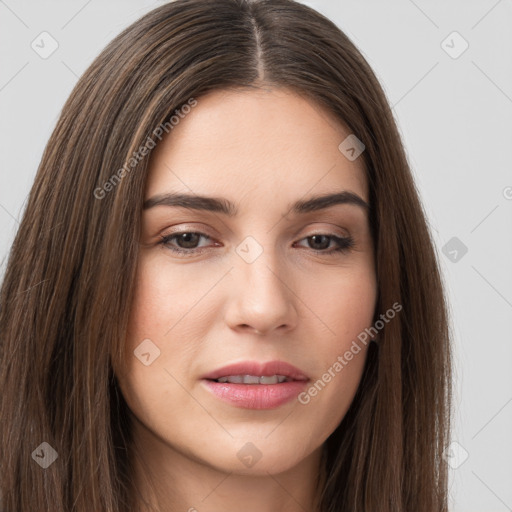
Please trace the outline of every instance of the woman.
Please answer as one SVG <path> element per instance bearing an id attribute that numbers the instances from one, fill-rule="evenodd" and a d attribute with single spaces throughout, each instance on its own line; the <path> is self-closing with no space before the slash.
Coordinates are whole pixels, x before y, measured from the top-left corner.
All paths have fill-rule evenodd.
<path id="1" fill-rule="evenodd" d="M 391 111 L 376 77 L 357 49 L 334 24 L 307 6 L 287 0 L 177 0 L 148 13 L 112 41 L 79 80 L 46 147 L 10 257 L 0 296 L 2 505 L 4 511 L 50 510 L 54 512 L 178 510 L 276 510 L 418 512 L 447 511 L 447 465 L 442 455 L 450 434 L 451 349 L 445 298 L 432 240 Z"/>

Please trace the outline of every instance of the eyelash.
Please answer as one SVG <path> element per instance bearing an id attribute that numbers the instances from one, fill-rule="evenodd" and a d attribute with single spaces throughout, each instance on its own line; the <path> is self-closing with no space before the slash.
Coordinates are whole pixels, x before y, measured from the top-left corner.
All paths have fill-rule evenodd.
<path id="1" fill-rule="evenodd" d="M 354 246 L 354 240 L 352 236 L 344 237 L 339 237 L 333 234 L 315 233 L 302 239 L 300 241 L 316 236 L 324 236 L 338 243 L 339 247 L 329 250 L 318 250 L 312 249 L 310 250 L 317 254 L 324 254 L 330 256 L 334 256 L 336 255 L 350 252 Z M 212 239 L 207 235 L 201 232 L 189 231 L 185 231 L 181 232 L 175 233 L 171 235 L 165 235 L 160 237 L 161 239 L 159 243 L 173 252 L 185 256 L 193 256 L 198 253 L 203 252 L 206 248 L 185 249 L 173 247 L 169 245 L 170 241 L 175 238 L 184 234 L 192 234 L 201 236 L 205 238 Z"/>

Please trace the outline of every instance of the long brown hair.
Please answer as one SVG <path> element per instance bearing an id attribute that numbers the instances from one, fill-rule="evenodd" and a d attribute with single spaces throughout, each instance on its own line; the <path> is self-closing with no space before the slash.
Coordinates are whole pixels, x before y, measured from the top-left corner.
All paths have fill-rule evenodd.
<path id="1" fill-rule="evenodd" d="M 288 88 L 312 99 L 335 115 L 366 146 L 362 155 L 369 187 L 379 295 L 374 319 L 398 302 L 404 309 L 380 331 L 378 345 L 371 343 L 362 380 L 347 415 L 325 444 L 325 480 L 318 490 L 323 512 L 447 512 L 447 465 L 442 455 L 450 437 L 451 379 L 451 352 L 447 308 L 437 258 L 424 213 L 393 116 L 381 86 L 363 56 L 340 29 L 313 9 L 289 0 L 177 0 L 153 10 L 125 30 L 106 47 L 78 81 L 46 146 L 9 259 L 0 296 L 0 416 L 2 421 L 0 443 L 2 511 L 25 512 L 35 509 L 56 512 L 129 512 L 134 506 L 130 459 L 130 424 L 126 405 L 116 385 L 115 370 L 123 365 L 123 348 L 134 285 L 148 154 L 158 141 L 159 126 L 170 132 L 175 111 L 213 90 L 271 85 Z M 44 470 L 35 459 L 51 460 L 53 448 L 59 457 Z"/>

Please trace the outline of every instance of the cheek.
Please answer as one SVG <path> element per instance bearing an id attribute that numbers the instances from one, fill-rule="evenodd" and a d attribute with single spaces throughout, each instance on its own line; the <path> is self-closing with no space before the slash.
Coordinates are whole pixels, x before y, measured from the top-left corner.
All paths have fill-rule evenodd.
<path id="1" fill-rule="evenodd" d="M 180 308 L 187 300 L 186 287 L 181 286 L 179 275 L 169 275 L 164 271 L 162 266 L 150 265 L 145 258 L 141 258 L 134 297 L 131 309 L 129 328 L 129 341 L 132 345 L 140 338 L 150 337 L 156 334 L 160 337 L 172 328 L 174 318 L 178 316 Z M 177 289 L 182 291 L 177 294 Z M 179 295 L 179 300 L 175 299 Z"/>
<path id="2" fill-rule="evenodd" d="M 200 319 L 198 304 L 219 277 L 203 274 L 191 284 L 191 276 L 177 267 L 172 268 L 160 259 L 155 260 L 152 254 L 141 256 L 131 309 L 125 345 L 125 364 L 119 378 L 123 393 L 131 409 L 140 417 L 152 417 L 162 413 L 162 404 L 173 404 L 173 409 L 185 407 L 190 400 L 190 396 L 184 391 L 183 386 L 189 387 L 188 370 L 201 352 L 201 343 L 194 341 L 204 339 L 209 323 Z"/>
<path id="3" fill-rule="evenodd" d="M 141 258 L 129 323 L 128 338 L 128 344 L 132 350 L 136 344 L 145 338 L 153 338 L 164 347 L 172 345 L 174 339 L 182 338 L 201 326 L 194 315 L 200 309 L 196 306 L 219 278 L 215 275 L 196 274 L 184 270 L 178 266 L 169 265 L 161 255 L 150 254 Z"/>
<path id="4" fill-rule="evenodd" d="M 321 332 L 315 339 L 315 358 L 319 360 L 318 370 L 312 383 L 299 398 L 299 402 L 317 413 L 324 432 L 331 432 L 343 418 L 351 404 L 359 384 L 364 368 L 370 337 L 365 330 L 372 325 L 377 297 L 377 286 L 375 276 L 368 267 L 362 268 L 359 272 L 341 273 L 339 279 L 333 279 L 314 288 L 308 299 L 308 306 L 316 313 Z"/>
<path id="5" fill-rule="evenodd" d="M 361 265 L 360 267 L 346 270 L 342 269 L 335 275 L 331 274 L 323 278 L 309 280 L 304 292 L 306 299 L 305 303 L 316 316 L 318 325 L 322 332 L 322 336 L 318 339 L 322 344 L 324 351 L 332 355 L 338 353 L 351 343 L 366 328 L 370 326 L 373 320 L 377 299 L 377 286 L 376 277 L 369 265 Z"/>
<path id="6" fill-rule="evenodd" d="M 181 384 L 185 382 L 182 372 L 189 367 L 194 354 L 183 341 L 188 339 L 187 322 L 179 320 L 187 320 L 186 314 L 197 300 L 194 293 L 190 296 L 189 288 L 178 273 L 166 274 L 162 271 L 163 266 L 140 264 L 130 315 L 125 346 L 125 363 L 118 377 L 120 388 L 128 407 L 138 420 L 154 432 L 163 431 L 171 413 L 179 417 L 187 415 L 187 406 L 190 407 L 190 397 Z"/>

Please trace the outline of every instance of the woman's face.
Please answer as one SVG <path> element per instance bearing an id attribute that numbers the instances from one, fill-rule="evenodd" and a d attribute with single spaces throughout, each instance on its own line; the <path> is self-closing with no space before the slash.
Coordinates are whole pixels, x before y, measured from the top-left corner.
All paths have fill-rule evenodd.
<path id="1" fill-rule="evenodd" d="M 368 187 L 361 158 L 348 159 L 338 147 L 350 133 L 317 105 L 285 89 L 235 92 L 217 91 L 198 99 L 195 107 L 179 121 L 152 153 L 145 197 L 137 281 L 127 341 L 127 367 L 118 378 L 124 397 L 136 420 L 138 436 L 157 443 L 161 452 L 173 453 L 226 472 L 261 474 L 283 472 L 318 451 L 346 414 L 359 385 L 368 347 L 360 343 L 356 353 L 353 342 L 372 323 L 377 293 L 373 251 L 368 212 L 357 202 L 319 203 L 301 209 L 292 206 L 326 194 L 349 192 L 368 203 Z M 170 194 L 190 194 L 189 207 L 173 205 Z M 235 376 L 226 383 L 210 381 L 204 377 Z M 287 365 L 263 366 L 276 360 L 295 367 L 295 376 Z M 240 363 L 241 367 L 223 370 L 226 366 Z M 352 358 L 343 357 L 352 348 Z"/>

